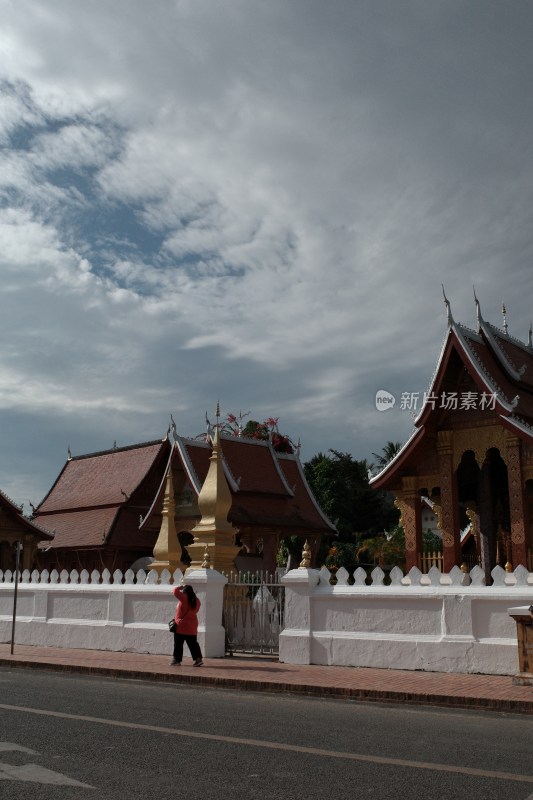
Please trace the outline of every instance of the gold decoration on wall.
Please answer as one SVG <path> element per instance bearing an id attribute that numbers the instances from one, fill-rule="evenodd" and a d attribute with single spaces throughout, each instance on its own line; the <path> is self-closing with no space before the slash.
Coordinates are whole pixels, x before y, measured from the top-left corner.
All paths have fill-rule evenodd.
<path id="1" fill-rule="evenodd" d="M 311 549 L 307 540 L 306 540 L 303 547 L 302 560 L 299 566 L 301 568 L 310 568 L 311 562 Z"/>
<path id="2" fill-rule="evenodd" d="M 209 569 L 210 567 L 210 559 L 209 548 L 206 544 L 203 561 L 201 565 L 202 570 L 203 569 Z"/>
<path id="3" fill-rule="evenodd" d="M 436 517 L 437 521 L 437 526 L 439 530 L 442 530 L 442 507 L 441 505 L 434 502 L 433 501 L 433 505 L 432 509 Z"/>
<path id="4" fill-rule="evenodd" d="M 399 510 L 400 514 L 398 525 L 405 529 L 404 522 L 404 513 L 406 506 L 405 501 L 398 497 L 394 501 L 394 506 Z"/>
<path id="5" fill-rule="evenodd" d="M 482 426 L 474 428 L 455 430 L 453 433 L 453 466 L 454 472 L 458 468 L 465 452 L 469 450 L 473 452 L 477 463 L 481 470 L 488 450 L 492 448 L 498 449 L 503 460 L 507 463 L 506 457 L 507 453 L 505 434 L 504 429 L 498 426 Z"/>

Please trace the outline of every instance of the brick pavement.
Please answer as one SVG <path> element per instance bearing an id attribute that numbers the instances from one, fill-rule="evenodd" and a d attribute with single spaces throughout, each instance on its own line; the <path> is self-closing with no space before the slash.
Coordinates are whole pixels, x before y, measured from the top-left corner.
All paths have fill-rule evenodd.
<path id="1" fill-rule="evenodd" d="M 0 666 L 11 667 L 37 668 L 125 678 L 154 680 L 251 691 L 284 692 L 355 700 L 410 703 L 533 714 L 533 686 L 514 685 L 511 676 L 438 673 L 331 666 L 304 666 L 281 663 L 275 660 L 245 656 L 220 659 L 205 659 L 203 668 L 193 668 L 191 659 L 185 658 L 182 667 L 170 667 L 170 656 L 74 649 L 47 648 L 15 644 L 13 656 L 9 644 L 0 644 Z"/>

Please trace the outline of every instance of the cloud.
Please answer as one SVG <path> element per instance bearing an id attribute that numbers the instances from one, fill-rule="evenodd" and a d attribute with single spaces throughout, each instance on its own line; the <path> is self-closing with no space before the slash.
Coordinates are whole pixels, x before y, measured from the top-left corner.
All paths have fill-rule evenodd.
<path id="1" fill-rule="evenodd" d="M 0 265 L 3 281 L 0 303 L 0 413 L 35 415 L 43 438 L 38 483 L 44 492 L 55 476 L 45 468 L 47 446 L 55 469 L 66 448 L 61 438 L 61 419 L 73 447 L 77 422 L 81 441 L 93 450 L 127 434 L 133 439 L 162 435 L 171 410 L 184 434 L 201 429 L 204 409 L 220 398 L 227 411 L 252 408 L 255 417 L 274 415 L 293 438 L 302 437 L 305 457 L 331 446 L 365 457 L 389 440 L 407 438 L 412 420 L 397 407 L 387 415 L 375 412 L 375 391 L 425 391 L 439 351 L 445 326 L 441 289 L 444 282 L 456 318 L 474 325 L 473 283 L 487 318 L 498 322 L 502 299 L 506 303 L 511 332 L 525 338 L 530 317 L 532 238 L 531 82 L 533 10 L 512 2 L 512 14 L 498 2 L 429 4 L 425 2 L 334 3 L 163 0 L 149 7 L 139 0 L 83 3 L 79 0 L 26 0 L 10 4 L 0 34 L 3 62 L 0 71 Z M 14 457 L 12 443 L 0 458 L 0 489 Z M 31 451 L 30 425 L 19 424 L 24 448 Z M 10 491 L 25 495 L 20 481 Z"/>

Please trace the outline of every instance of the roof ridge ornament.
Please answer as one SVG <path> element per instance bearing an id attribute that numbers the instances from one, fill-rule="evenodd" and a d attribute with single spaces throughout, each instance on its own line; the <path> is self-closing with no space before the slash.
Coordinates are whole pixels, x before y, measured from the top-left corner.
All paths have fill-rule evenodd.
<path id="1" fill-rule="evenodd" d="M 504 303 L 502 303 L 502 307 L 503 325 L 503 329 L 506 335 L 508 335 L 508 328 L 506 316 L 506 308 Z"/>
<path id="2" fill-rule="evenodd" d="M 473 287 L 474 299 L 476 307 L 477 318 L 478 328 L 478 333 L 483 320 L 482 317 L 480 305 L 479 301 L 476 294 L 475 287 L 474 285 Z"/>
<path id="3" fill-rule="evenodd" d="M 533 350 L 533 322 L 530 321 L 530 324 L 528 332 L 528 347 Z"/>
<path id="4" fill-rule="evenodd" d="M 176 424 L 173 417 L 172 413 L 170 413 L 170 419 L 171 421 L 167 435 L 169 434 L 172 429 L 172 433 L 174 442 L 177 442 L 178 437 Z"/>
<path id="5" fill-rule="evenodd" d="M 447 323 L 449 328 L 454 324 L 454 320 L 451 312 L 451 308 L 450 303 L 446 296 L 443 283 L 442 285 L 441 283 L 444 300 L 445 305 L 447 312 Z"/>

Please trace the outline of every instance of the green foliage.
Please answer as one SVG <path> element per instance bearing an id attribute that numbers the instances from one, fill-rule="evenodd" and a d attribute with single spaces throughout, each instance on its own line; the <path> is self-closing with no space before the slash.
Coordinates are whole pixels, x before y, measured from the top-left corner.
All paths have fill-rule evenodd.
<path id="1" fill-rule="evenodd" d="M 276 565 L 279 567 L 284 567 L 289 562 L 289 556 L 295 559 L 301 560 L 302 546 L 301 539 L 297 536 L 292 536 L 281 539 L 276 556 Z"/>
<path id="2" fill-rule="evenodd" d="M 398 512 L 383 492 L 375 490 L 369 486 L 368 470 L 369 466 L 366 460 L 356 461 L 350 454 L 331 449 L 327 454 L 320 452 L 304 465 L 304 472 L 318 503 L 329 518 L 336 524 L 340 541 L 354 541 L 354 533 L 371 534 L 395 524 L 398 518 Z"/>
<path id="3" fill-rule="evenodd" d="M 382 453 L 380 454 L 372 453 L 376 460 L 376 464 L 379 469 L 383 469 L 398 453 L 401 449 L 403 445 L 399 442 L 388 441 L 386 445 L 382 449 Z"/>
<path id="4" fill-rule="evenodd" d="M 423 534 L 423 548 L 424 552 L 442 552 L 443 548 L 443 544 L 442 539 L 440 536 L 429 529 L 427 529 Z"/>
<path id="5" fill-rule="evenodd" d="M 380 534 L 374 537 L 365 539 L 360 545 L 356 552 L 357 559 L 369 563 L 373 563 L 382 568 L 387 567 L 398 566 L 402 569 L 405 569 L 405 535 L 402 527 L 398 525 L 388 534 Z"/>
<path id="6" fill-rule="evenodd" d="M 325 560 L 325 564 L 328 569 L 337 569 L 343 567 L 349 570 L 354 568 L 357 562 L 356 553 L 356 545 L 346 542 L 338 542 L 332 546 L 329 550 Z"/>

